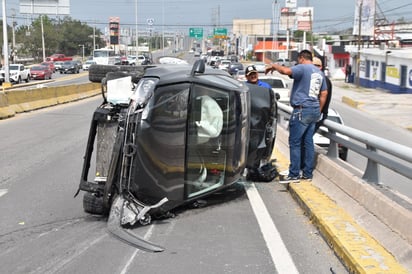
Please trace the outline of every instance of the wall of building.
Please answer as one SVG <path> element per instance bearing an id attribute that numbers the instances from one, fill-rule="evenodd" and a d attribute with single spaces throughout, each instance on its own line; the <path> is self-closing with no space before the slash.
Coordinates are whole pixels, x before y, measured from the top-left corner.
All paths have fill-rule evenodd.
<path id="1" fill-rule="evenodd" d="M 362 86 L 370 88 L 381 88 L 387 90 L 392 93 L 412 93 L 412 50 L 408 49 L 385 49 L 373 48 L 371 49 L 361 49 L 360 61 L 359 66 L 360 71 L 359 84 Z"/>

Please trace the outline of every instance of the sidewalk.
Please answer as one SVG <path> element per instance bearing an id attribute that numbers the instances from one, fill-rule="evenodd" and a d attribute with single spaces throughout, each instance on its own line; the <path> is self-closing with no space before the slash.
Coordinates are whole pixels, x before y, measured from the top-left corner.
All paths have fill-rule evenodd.
<path id="1" fill-rule="evenodd" d="M 384 121 L 395 124 L 412 132 L 412 94 L 393 94 L 383 90 L 360 87 L 358 87 L 354 84 L 346 83 L 342 80 L 334 80 L 332 85 L 346 90 L 345 94 L 342 98 L 342 102 L 366 112 Z"/>
<path id="2" fill-rule="evenodd" d="M 318 154 L 317 159 L 317 165 L 312 182 L 304 181 L 285 185 L 286 188 L 301 207 L 312 223 L 318 228 L 321 235 L 351 273 L 412 273 L 412 261 L 410 257 L 412 246 L 398 234 L 384 224 L 375 216 L 366 210 L 361 203 L 351 197 L 353 191 L 358 192 L 358 199 L 366 203 L 371 203 L 385 210 L 398 210 L 398 206 L 368 184 L 357 178 L 350 172 L 324 155 Z M 278 170 L 288 170 L 289 163 L 288 132 L 282 128 L 278 128 L 275 148 L 273 154 Z"/>

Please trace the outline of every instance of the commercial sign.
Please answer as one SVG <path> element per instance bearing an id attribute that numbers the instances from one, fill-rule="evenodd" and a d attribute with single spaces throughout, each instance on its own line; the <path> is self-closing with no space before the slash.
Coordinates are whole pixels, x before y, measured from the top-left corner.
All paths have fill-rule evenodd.
<path id="1" fill-rule="evenodd" d="M 113 45 L 117 45 L 119 44 L 119 40 L 120 32 L 119 33 L 120 28 L 119 24 L 120 22 L 120 18 L 118 17 L 110 17 L 109 27 L 110 35 L 110 44 Z"/>

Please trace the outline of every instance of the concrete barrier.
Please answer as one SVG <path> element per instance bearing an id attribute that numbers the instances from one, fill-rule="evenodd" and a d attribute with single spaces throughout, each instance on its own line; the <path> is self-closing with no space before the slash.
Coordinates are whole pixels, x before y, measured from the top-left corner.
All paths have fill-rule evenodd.
<path id="1" fill-rule="evenodd" d="M 11 117 L 18 113 L 29 111 L 64 103 L 70 102 L 97 95 L 101 92 L 101 85 L 98 83 L 87 83 L 85 84 L 73 85 L 67 86 L 45 87 L 33 89 L 15 90 L 8 90 L 0 92 L 0 119 L 3 119 Z"/>
<path id="2" fill-rule="evenodd" d="M 289 184 L 288 189 L 292 195 L 306 212 L 309 217 L 318 228 L 324 238 L 352 273 L 412 273 L 412 235 L 410 227 L 412 226 L 412 212 L 389 198 L 380 190 L 360 178 L 361 173 L 342 160 L 329 158 L 318 149 L 316 159 L 316 167 L 312 182 L 303 181 L 299 184 Z M 278 126 L 274 157 L 278 160 L 279 170 L 288 169 L 289 150 L 288 145 L 288 132 L 283 128 Z"/>

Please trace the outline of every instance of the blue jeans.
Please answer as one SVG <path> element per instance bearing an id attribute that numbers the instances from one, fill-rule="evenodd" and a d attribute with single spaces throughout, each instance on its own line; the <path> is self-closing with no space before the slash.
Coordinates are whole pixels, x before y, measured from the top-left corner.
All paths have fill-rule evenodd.
<path id="1" fill-rule="evenodd" d="M 301 108 L 295 108 L 292 113 L 289 123 L 289 142 L 290 156 L 289 177 L 298 177 L 300 174 L 300 170 L 302 170 L 304 176 L 308 178 L 312 178 L 314 165 L 314 155 L 315 157 L 313 138 L 316 123 L 320 116 L 320 111 L 319 107 L 306 107 Z M 302 155 L 304 160 L 301 167 L 301 161 Z"/>

